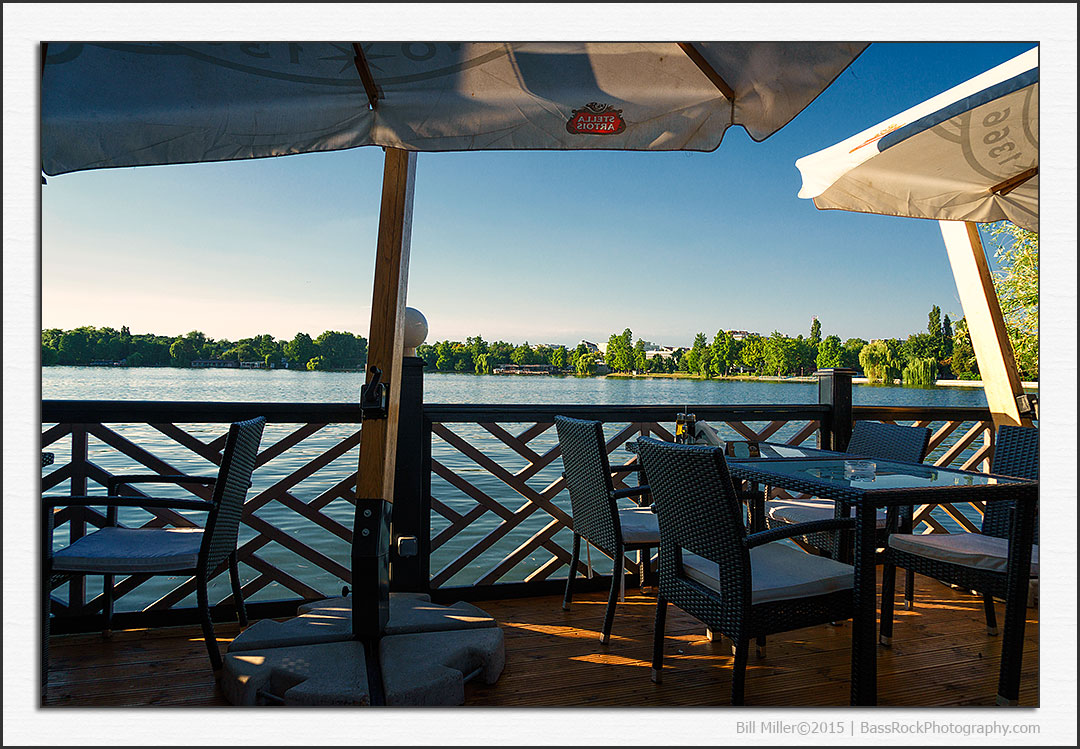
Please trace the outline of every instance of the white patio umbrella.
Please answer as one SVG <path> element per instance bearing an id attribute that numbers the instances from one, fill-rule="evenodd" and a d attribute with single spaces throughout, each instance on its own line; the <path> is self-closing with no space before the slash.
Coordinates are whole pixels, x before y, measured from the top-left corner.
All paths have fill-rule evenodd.
<path id="1" fill-rule="evenodd" d="M 1038 49 L 1034 49 L 832 146 L 795 161 L 804 181 L 798 197 L 812 198 L 818 208 L 970 222 L 993 222 L 1007 219 L 1026 229 L 1038 231 L 1039 89 Z"/>
<path id="2" fill-rule="evenodd" d="M 1036 48 L 822 151 L 795 161 L 804 178 L 799 197 L 813 199 L 816 207 L 939 220 L 995 424 L 1031 424 L 1032 406 L 1022 387 L 985 254 L 976 224 L 1009 220 L 1023 228 L 1038 232 L 1039 98 L 1038 52 Z"/>
<path id="3" fill-rule="evenodd" d="M 94 168 L 230 160 L 377 145 L 416 151 L 536 149 L 715 150 L 728 126 L 741 124 L 754 140 L 763 140 L 795 117 L 859 55 L 867 44 L 715 42 L 697 43 L 303 43 L 255 44 L 48 44 L 44 59 L 42 87 L 42 169 L 49 175 Z"/>
<path id="4" fill-rule="evenodd" d="M 747 42 L 661 43 L 302 43 L 250 44 L 50 44 L 43 50 L 41 148 L 43 173 L 53 175 L 88 169 L 244 159 L 376 145 L 386 148 L 368 356 L 370 385 L 380 376 L 389 387 L 371 402 L 373 418 L 365 419 L 359 461 L 353 551 L 353 635 L 369 643 L 382 633 L 388 616 L 387 576 L 390 511 L 392 502 L 416 152 L 519 149 L 716 150 L 729 126 L 741 124 L 755 141 L 767 138 L 811 103 L 868 46 L 863 43 Z"/>

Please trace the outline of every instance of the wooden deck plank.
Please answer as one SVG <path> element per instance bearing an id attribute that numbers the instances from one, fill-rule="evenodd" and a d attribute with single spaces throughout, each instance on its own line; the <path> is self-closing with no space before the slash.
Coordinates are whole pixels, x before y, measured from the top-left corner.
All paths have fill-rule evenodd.
<path id="1" fill-rule="evenodd" d="M 480 706 L 724 706 L 729 704 L 732 656 L 727 639 L 708 641 L 703 625 L 674 607 L 669 608 L 663 684 L 652 684 L 650 677 L 655 597 L 630 592 L 618 608 L 611 642 L 605 646 L 599 640 L 606 596 L 602 591 L 577 596 L 569 613 L 561 609 L 561 597 L 526 598 L 477 603 L 499 621 L 505 635 L 506 669 L 496 685 L 469 684 L 466 688 L 466 704 Z M 52 665 L 45 706 L 227 705 L 213 679 L 200 630 L 196 626 L 116 632 L 109 641 L 96 634 L 54 636 L 51 641 Z M 1002 638 L 985 634 L 981 599 L 919 577 L 916 608 L 908 612 L 898 606 L 892 649 L 879 649 L 879 697 L 881 705 L 944 706 L 993 705 Z M 847 706 L 850 693 L 850 623 L 838 627 L 824 625 L 770 637 L 765 659 L 751 653 L 746 682 L 746 704 L 768 706 Z M 1029 609 L 1020 704 L 1039 705 L 1039 631 L 1037 610 Z M 223 649 L 240 628 L 236 623 L 224 623 L 215 628 Z"/>

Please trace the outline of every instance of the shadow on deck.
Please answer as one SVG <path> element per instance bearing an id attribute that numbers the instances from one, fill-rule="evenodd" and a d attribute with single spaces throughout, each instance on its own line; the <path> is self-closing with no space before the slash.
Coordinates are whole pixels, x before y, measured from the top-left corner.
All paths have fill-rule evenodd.
<path id="1" fill-rule="evenodd" d="M 733 655 L 727 640 L 708 641 L 703 625 L 676 609 L 669 609 L 663 684 L 649 681 L 655 597 L 629 593 L 617 610 L 611 643 L 605 647 L 598 641 L 605 603 L 605 593 L 580 594 L 569 613 L 561 610 L 561 596 L 477 602 L 500 622 L 506 638 L 506 669 L 496 685 L 466 685 L 466 704 L 477 706 L 728 706 Z M 892 649 L 879 648 L 879 704 L 886 706 L 957 706 L 994 704 L 1002 638 L 986 635 L 981 600 L 919 576 L 915 610 L 905 612 L 899 599 Z M 197 626 L 116 632 L 109 641 L 96 634 L 55 636 L 51 641 L 52 668 L 45 706 L 227 705 L 212 677 L 200 631 Z M 850 624 L 838 627 L 818 626 L 770 637 L 766 657 L 758 659 L 751 649 L 746 680 L 746 706 L 846 706 L 850 696 Z M 1020 705 L 1038 706 L 1039 630 L 1037 609 L 1028 609 Z M 217 626 L 223 646 L 239 631 L 236 623 Z"/>

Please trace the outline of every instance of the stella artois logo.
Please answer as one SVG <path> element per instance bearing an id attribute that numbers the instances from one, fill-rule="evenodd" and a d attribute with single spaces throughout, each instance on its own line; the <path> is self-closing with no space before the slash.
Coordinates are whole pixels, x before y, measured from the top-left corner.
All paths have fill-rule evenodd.
<path id="1" fill-rule="evenodd" d="M 572 110 L 572 116 L 566 125 L 567 132 L 574 134 L 607 135 L 621 133 L 627 125 L 621 116 L 622 110 L 617 110 L 609 105 L 593 102 L 580 109 Z"/>

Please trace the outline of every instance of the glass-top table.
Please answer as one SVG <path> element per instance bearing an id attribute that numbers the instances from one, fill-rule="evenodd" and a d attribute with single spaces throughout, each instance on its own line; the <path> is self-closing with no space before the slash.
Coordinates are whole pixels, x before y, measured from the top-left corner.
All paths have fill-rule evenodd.
<path id="1" fill-rule="evenodd" d="M 835 454 L 822 456 L 727 458 L 727 466 L 733 478 L 849 503 L 855 508 L 854 573 L 854 615 L 852 625 L 852 705 L 876 705 L 876 613 L 875 534 L 877 510 L 884 507 L 986 501 L 1035 501 L 1038 495 L 1038 482 L 1015 478 L 926 465 L 883 460 L 860 459 Z"/>

